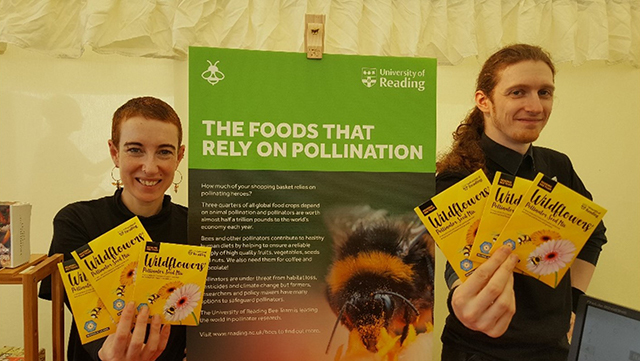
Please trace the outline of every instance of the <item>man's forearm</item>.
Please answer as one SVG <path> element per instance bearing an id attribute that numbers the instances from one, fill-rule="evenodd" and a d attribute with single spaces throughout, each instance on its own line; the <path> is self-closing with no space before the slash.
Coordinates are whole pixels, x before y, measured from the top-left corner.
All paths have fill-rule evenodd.
<path id="1" fill-rule="evenodd" d="M 572 287 L 576 288 L 582 291 L 582 292 L 586 292 L 587 290 L 595 270 L 595 265 L 588 262 L 580 259 L 576 259 L 571 267 L 571 283 Z"/>

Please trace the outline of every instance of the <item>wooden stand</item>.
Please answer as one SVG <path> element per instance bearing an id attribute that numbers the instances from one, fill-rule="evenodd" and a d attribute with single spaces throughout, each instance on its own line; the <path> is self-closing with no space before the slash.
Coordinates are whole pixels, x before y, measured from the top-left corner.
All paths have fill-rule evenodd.
<path id="1" fill-rule="evenodd" d="M 37 286 L 41 280 L 51 275 L 52 300 L 53 348 L 53 361 L 64 361 L 64 288 L 56 264 L 63 261 L 63 254 L 56 254 L 50 257 L 43 255 L 32 255 L 28 263 L 15 268 L 0 270 L 0 284 L 21 284 L 23 288 L 24 347 L 25 351 L 25 361 L 37 361 L 39 351 L 38 340 L 38 309 Z"/>

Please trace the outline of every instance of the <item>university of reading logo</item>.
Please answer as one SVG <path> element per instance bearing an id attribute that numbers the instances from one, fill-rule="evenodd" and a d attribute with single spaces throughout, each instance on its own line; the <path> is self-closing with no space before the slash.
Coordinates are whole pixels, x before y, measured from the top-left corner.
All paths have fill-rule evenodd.
<path id="1" fill-rule="evenodd" d="M 362 69 L 362 73 L 361 78 L 362 82 L 366 87 L 370 88 L 376 84 L 377 80 L 377 69 L 375 68 L 371 68 L 363 67 Z"/>
<path id="2" fill-rule="evenodd" d="M 203 79 L 207 80 L 211 85 L 215 85 L 220 81 L 224 79 L 225 75 L 219 69 L 217 65 L 218 65 L 219 61 L 217 61 L 213 64 L 212 65 L 211 61 L 207 60 L 209 64 L 209 65 L 208 69 L 204 71 L 201 75 Z"/>
<path id="3" fill-rule="evenodd" d="M 362 82 L 366 87 L 371 88 L 376 85 L 381 88 L 414 89 L 421 92 L 425 90 L 426 79 L 424 80 L 426 72 L 426 69 L 417 70 L 405 69 L 401 70 L 389 69 L 382 69 L 366 67 L 363 67 L 361 77 Z"/>

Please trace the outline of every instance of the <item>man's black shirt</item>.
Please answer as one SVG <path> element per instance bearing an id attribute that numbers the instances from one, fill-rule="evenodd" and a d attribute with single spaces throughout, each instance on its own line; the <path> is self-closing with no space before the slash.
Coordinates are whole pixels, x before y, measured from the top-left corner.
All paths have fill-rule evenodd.
<path id="1" fill-rule="evenodd" d="M 514 288 L 516 300 L 516 312 L 507 331 L 500 338 L 492 338 L 480 332 L 470 330 L 461 323 L 451 311 L 447 318 L 442 337 L 443 343 L 450 343 L 465 351 L 482 354 L 501 360 L 566 360 L 568 349 L 566 335 L 568 331 L 572 307 L 570 274 L 569 270 L 555 289 L 531 277 L 514 273 Z M 570 160 L 565 154 L 546 148 L 533 146 L 523 155 L 497 143 L 483 134 L 480 144 L 486 159 L 487 176 L 491 182 L 497 171 L 532 180 L 540 172 L 590 199 L 592 197 L 574 170 Z M 607 242 L 604 225 L 601 221 L 577 257 L 596 265 L 602 246 Z M 436 175 L 436 193 L 439 193 L 471 174 L 473 170 L 447 170 Z M 447 264 L 445 277 L 449 286 L 458 278 L 451 266 Z"/>

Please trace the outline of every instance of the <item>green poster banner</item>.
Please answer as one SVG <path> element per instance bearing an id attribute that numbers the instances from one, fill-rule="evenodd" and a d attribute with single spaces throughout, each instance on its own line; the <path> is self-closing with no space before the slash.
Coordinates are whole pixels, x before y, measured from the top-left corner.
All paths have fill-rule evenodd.
<path id="1" fill-rule="evenodd" d="M 218 49 L 191 48 L 190 53 L 190 154 L 190 167 L 197 169 L 292 170 L 335 171 L 434 172 L 435 142 L 429 140 L 435 133 L 436 59 L 397 58 L 327 55 L 320 61 L 306 61 L 304 54 Z"/>
<path id="2" fill-rule="evenodd" d="M 412 209 L 434 194 L 436 114 L 436 59 L 333 55 L 325 54 L 322 60 L 307 60 L 306 54 L 192 47 L 189 56 L 189 235 L 191 242 L 212 247 L 212 256 L 199 326 L 188 328 L 188 358 L 215 360 L 347 360 L 369 355 L 380 360 L 430 360 L 433 323 L 433 271 L 434 244 Z"/>

